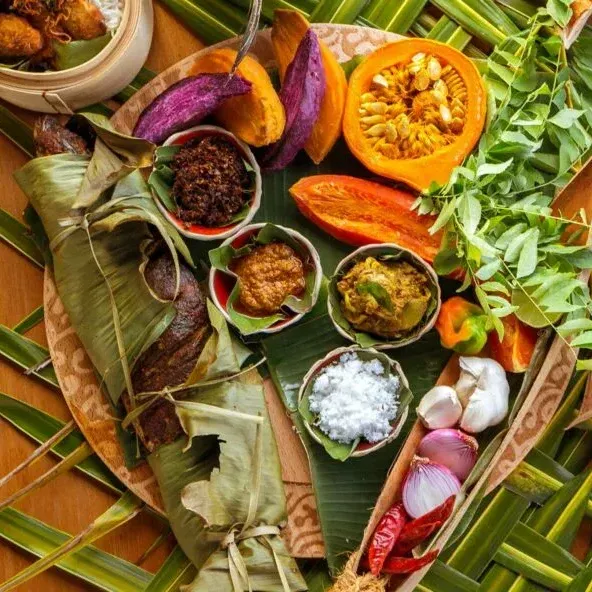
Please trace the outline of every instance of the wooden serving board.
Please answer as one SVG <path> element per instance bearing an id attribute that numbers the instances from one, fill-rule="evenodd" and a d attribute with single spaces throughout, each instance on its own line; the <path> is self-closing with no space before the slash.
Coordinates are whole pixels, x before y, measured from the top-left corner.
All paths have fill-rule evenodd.
<path id="1" fill-rule="evenodd" d="M 116 435 L 116 425 L 108 402 L 101 390 L 90 360 L 70 323 L 50 273 L 46 270 L 44 294 L 45 319 L 49 348 L 60 386 L 72 414 L 88 442 L 111 471 L 132 491 L 158 513 L 164 514 L 162 502 L 156 481 L 149 466 L 145 463 L 130 471 L 125 465 L 123 453 Z M 308 558 L 324 556 L 324 547 L 306 453 L 271 382 L 267 381 L 265 385 L 266 400 L 279 449 L 288 508 L 288 525 L 283 534 L 291 554 L 296 557 Z M 163 90 L 186 76 L 196 58 L 216 47 L 232 47 L 238 44 L 238 39 L 232 39 L 190 55 L 162 73 L 144 87 L 113 116 L 112 122 L 117 129 L 125 133 L 131 133 L 139 115 Z M 370 53 L 384 43 L 399 39 L 399 35 L 364 27 L 324 24 L 313 26 L 320 39 L 329 46 L 340 62 L 345 62 L 357 55 Z M 269 30 L 259 33 L 250 53 L 266 67 L 274 67 L 274 61 Z"/>

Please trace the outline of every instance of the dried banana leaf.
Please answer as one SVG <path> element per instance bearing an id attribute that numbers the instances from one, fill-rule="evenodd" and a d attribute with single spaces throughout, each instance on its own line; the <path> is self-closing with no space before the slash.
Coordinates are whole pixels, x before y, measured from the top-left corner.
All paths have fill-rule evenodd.
<path id="1" fill-rule="evenodd" d="M 176 401 L 177 415 L 189 439 L 162 446 L 147 458 L 159 483 L 170 524 L 181 547 L 200 572 L 186 591 L 233 590 L 237 581 L 255 591 L 280 590 L 305 590 L 306 586 L 293 559 L 289 556 L 279 535 L 279 527 L 287 518 L 280 463 L 266 407 L 261 380 L 254 372 L 241 380 L 225 381 L 210 387 L 194 388 L 186 391 L 182 401 Z M 245 359 L 246 350 L 244 346 L 232 338 L 220 313 L 210 304 L 208 312 L 215 331 L 205 348 L 209 370 L 206 377 L 233 374 Z M 288 587 L 283 589 L 282 573 Z"/>
<path id="2" fill-rule="evenodd" d="M 277 526 L 287 518 L 279 460 L 265 406 L 262 385 L 233 381 L 197 391 L 179 403 L 178 414 L 191 439 L 190 448 L 182 453 L 184 442 L 180 441 L 162 447 L 148 457 L 160 486 L 168 516 L 180 546 L 200 571 L 187 591 L 233 590 L 229 566 L 229 553 L 220 542 L 233 527 L 250 529 L 265 526 Z M 289 590 L 306 590 L 295 563 L 285 549 L 279 535 L 271 533 L 240 540 L 241 535 L 237 532 L 237 549 L 243 559 L 253 590 L 282 590 L 275 555 L 289 584 Z M 252 492 L 258 491 L 255 501 L 256 508 L 251 515 Z M 257 483 L 252 484 L 253 472 Z M 261 430 L 260 442 L 257 434 Z"/>
<path id="3" fill-rule="evenodd" d="M 145 250 L 153 238 L 148 225 L 153 226 L 190 261 L 190 257 L 178 234 L 160 215 L 139 172 L 129 175 L 112 189 L 111 201 L 103 195 L 84 218 L 73 216 L 72 208 L 89 165 L 89 157 L 67 154 L 32 160 L 15 174 L 17 181 L 40 216 L 50 241 L 56 285 L 73 326 L 84 345 L 113 402 L 117 403 L 124 389 L 131 390 L 129 369 L 142 351 L 155 341 L 168 326 L 175 314 L 172 303 L 157 300 L 148 288 L 142 273 L 142 266 L 145 261 Z"/>

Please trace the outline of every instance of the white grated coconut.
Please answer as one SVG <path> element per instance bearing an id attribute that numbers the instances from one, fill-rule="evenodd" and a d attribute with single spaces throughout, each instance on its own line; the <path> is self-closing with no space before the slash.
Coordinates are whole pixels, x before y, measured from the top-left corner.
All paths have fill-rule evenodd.
<path id="1" fill-rule="evenodd" d="M 392 375 L 385 375 L 383 364 L 377 359 L 366 361 L 361 360 L 355 352 L 348 352 L 341 356 L 338 363 L 332 364 L 324 368 L 315 379 L 309 399 L 310 410 L 318 416 L 317 425 L 330 439 L 343 443 L 350 443 L 361 437 L 371 443 L 375 443 L 387 437 L 392 429 L 390 422 L 395 418 L 398 407 L 399 377 Z"/>

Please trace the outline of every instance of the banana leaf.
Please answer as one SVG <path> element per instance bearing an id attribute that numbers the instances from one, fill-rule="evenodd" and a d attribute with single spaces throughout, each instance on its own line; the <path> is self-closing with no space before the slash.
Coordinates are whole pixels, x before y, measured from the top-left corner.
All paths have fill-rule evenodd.
<path id="1" fill-rule="evenodd" d="M 143 67 L 131 83 L 116 95 L 112 98 L 121 103 L 125 103 L 139 90 L 154 78 L 156 74 L 147 68 Z"/>
<path id="2" fill-rule="evenodd" d="M 199 571 L 197 577 L 187 588 L 187 592 L 233 589 L 237 582 L 254 591 L 281 589 L 285 579 L 290 590 L 305 590 L 306 586 L 293 559 L 289 556 L 279 535 L 278 527 L 287 517 L 279 458 L 265 404 L 262 383 L 257 377 L 247 375 L 243 380 L 221 381 L 213 386 L 190 388 L 181 401 L 174 401 L 179 419 L 188 439 L 164 445 L 147 457 L 158 481 L 169 520 L 181 548 Z M 245 346 L 230 337 L 226 323 L 218 311 L 209 305 L 210 318 L 215 329 L 213 346 L 205 346 L 209 363 L 206 376 L 222 376 L 235 373 L 245 359 Z M 232 540 L 223 543 L 230 534 Z"/>
<path id="3" fill-rule="evenodd" d="M 53 43 L 55 54 L 55 68 L 58 70 L 65 70 L 76 67 L 88 61 L 96 56 L 106 47 L 113 37 L 111 33 L 106 34 L 89 40 L 78 40 L 65 43 L 57 42 Z"/>
<path id="4" fill-rule="evenodd" d="M 51 243 L 55 279 L 60 295 L 74 327 L 104 383 L 113 403 L 117 403 L 125 387 L 132 394 L 130 368 L 139 355 L 162 334 L 176 313 L 171 303 L 157 300 L 149 289 L 143 277 L 142 267 L 146 259 L 144 250 L 152 237 L 148 225 L 154 226 L 168 242 L 172 243 L 191 260 L 178 234 L 160 215 L 139 172 L 129 175 L 112 189 L 111 201 L 104 196 L 79 220 L 70 213 L 89 165 L 89 157 L 66 154 L 32 160 L 14 175 L 40 216 Z"/>
<path id="5" fill-rule="evenodd" d="M 105 552 L 91 545 L 88 545 L 61 559 L 55 564 L 57 568 L 101 590 L 108 592 L 136 592 L 145 588 L 151 580 L 151 574 L 133 564 Z M 6 508 L 0 514 L 0 537 L 21 549 L 41 559 L 52 553 L 70 539 L 69 535 L 50 526 L 13 508 Z"/>

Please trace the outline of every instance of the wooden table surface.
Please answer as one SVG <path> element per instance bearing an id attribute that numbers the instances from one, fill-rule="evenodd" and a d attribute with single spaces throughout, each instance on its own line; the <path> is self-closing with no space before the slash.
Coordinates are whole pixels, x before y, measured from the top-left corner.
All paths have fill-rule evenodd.
<path id="1" fill-rule="evenodd" d="M 69 471 L 16 504 L 16 508 L 59 529 L 72 534 L 78 533 L 111 505 L 116 497 L 77 472 Z M 0 240 L 0 323 L 12 327 L 42 303 L 43 272 Z M 158 72 L 201 48 L 202 44 L 170 14 L 155 2 L 155 29 L 151 52 L 146 65 L 154 71 Z M 0 391 L 16 397 L 63 420 L 71 419 L 68 410 L 59 393 L 39 382 L 23 375 L 20 370 L 0 359 Z M 143 512 L 127 525 L 96 543 L 98 547 L 135 563 L 163 529 L 162 523 Z M 27 162 L 27 157 L 0 134 L 0 206 L 19 219 L 26 204 L 26 199 L 12 178 L 13 172 Z M 35 447 L 31 440 L 21 435 L 9 424 L 0 419 L 0 478 L 31 454 Z M 15 589 L 19 592 L 76 592 L 94 589 L 54 568 Z M 21 570 L 31 563 L 31 556 L 0 540 L 0 583 Z M 45 458 L 33 467 L 29 468 L 0 490 L 0 500 L 7 497 L 55 464 L 54 458 Z M 158 548 L 141 566 L 151 572 L 157 569 L 173 546 L 171 542 Z M 26 335 L 40 343 L 46 344 L 44 327 L 40 324 Z M 14 109 L 21 117 L 31 120 L 31 115 Z"/>
<path id="2" fill-rule="evenodd" d="M 115 502 L 116 497 L 77 472 L 71 471 L 59 477 L 16 504 L 16 508 L 63 531 L 73 534 L 78 533 Z M 7 245 L 0 243 L 0 324 L 12 327 L 42 303 L 43 272 Z M 157 73 L 200 48 L 202 44 L 175 18 L 155 2 L 155 26 L 153 44 L 146 66 Z M 63 420 L 70 420 L 70 415 L 60 393 L 31 378 L 24 376 L 21 371 L 0 359 L 0 391 L 16 397 Z M 144 511 L 127 525 L 95 543 L 99 548 L 135 563 L 163 530 L 163 524 Z M 12 173 L 28 161 L 26 156 L 0 134 L 0 206 L 19 219 L 26 204 L 26 199 L 12 178 Z M 10 425 L 0 420 L 0 478 L 30 455 L 35 446 L 29 439 L 21 435 Z M 56 569 L 50 569 L 39 576 L 15 589 L 19 592 L 78 592 L 93 588 Z M 0 540 L 0 583 L 25 568 L 32 560 L 31 556 Z M 18 490 L 56 463 L 53 458 L 45 458 L 18 476 L 0 491 L 0 500 Z M 152 572 L 156 571 L 175 543 L 169 538 L 168 542 L 159 546 L 140 566 Z M 583 556 L 590 540 L 589 523 L 580 536 L 577 546 L 577 554 Z M 45 345 L 46 339 L 42 323 L 28 333 L 29 337 Z M 32 122 L 32 114 L 13 109 L 20 116 Z"/>

